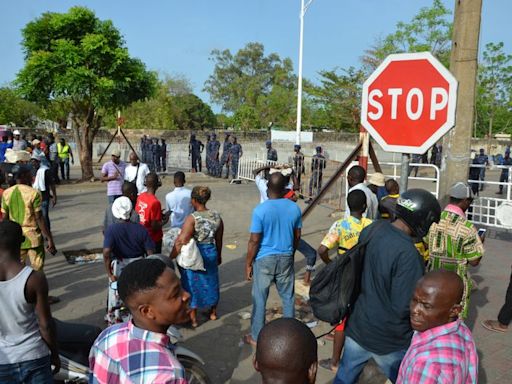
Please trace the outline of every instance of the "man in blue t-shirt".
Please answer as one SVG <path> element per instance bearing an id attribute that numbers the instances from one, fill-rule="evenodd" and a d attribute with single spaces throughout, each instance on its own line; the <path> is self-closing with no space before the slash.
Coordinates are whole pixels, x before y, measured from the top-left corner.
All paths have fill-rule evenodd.
<path id="1" fill-rule="evenodd" d="M 252 292 L 253 306 L 251 321 L 251 334 L 244 336 L 244 341 L 249 344 L 255 345 L 260 331 L 265 323 L 266 302 L 271 284 L 275 283 L 283 304 L 283 313 L 284 317 L 294 318 L 294 254 L 300 240 L 302 223 L 300 209 L 295 203 L 283 197 L 286 185 L 286 178 L 280 173 L 273 173 L 267 182 L 269 200 L 260 204 L 253 210 L 246 262 L 246 279 L 253 282 Z"/>

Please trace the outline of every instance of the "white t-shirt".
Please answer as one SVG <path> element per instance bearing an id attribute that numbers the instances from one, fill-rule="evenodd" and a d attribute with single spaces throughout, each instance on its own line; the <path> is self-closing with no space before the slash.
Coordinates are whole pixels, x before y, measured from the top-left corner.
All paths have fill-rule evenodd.
<path id="1" fill-rule="evenodd" d="M 260 203 L 262 203 L 267 200 L 268 200 L 267 189 L 267 180 L 263 177 L 261 177 L 258 173 L 255 178 L 255 183 L 260 193 Z"/>
<path id="2" fill-rule="evenodd" d="M 377 219 L 378 211 L 378 201 L 376 196 L 364 183 L 359 183 L 349 189 L 349 193 L 354 190 L 361 190 L 365 193 L 366 197 L 367 205 L 367 209 L 363 216 L 373 220 Z M 348 218 L 350 215 L 350 210 L 347 203 L 346 205 L 345 218 Z"/>
<path id="3" fill-rule="evenodd" d="M 133 166 L 132 164 L 127 165 L 125 171 L 125 175 L 124 180 L 126 181 L 135 182 L 139 194 L 144 192 L 148 189 L 144 186 L 145 178 L 150 172 L 149 168 L 148 168 L 147 164 L 143 163 L 139 163 L 138 168 L 138 174 L 137 171 L 137 166 Z"/>
<path id="4" fill-rule="evenodd" d="M 260 193 L 260 203 L 262 203 L 267 200 L 269 199 L 268 196 L 267 192 L 268 188 L 267 185 L 268 181 L 263 177 L 258 174 L 255 178 L 255 183 Z M 287 189 L 293 189 L 293 183 L 290 179 L 290 181 L 287 186 Z"/>
<path id="5" fill-rule="evenodd" d="M 180 228 L 182 227 L 187 216 L 191 214 L 194 210 L 191 204 L 191 190 L 184 187 L 176 187 L 173 191 L 167 194 L 165 199 L 166 203 L 167 210 L 171 212 L 170 222 L 172 228 Z"/>

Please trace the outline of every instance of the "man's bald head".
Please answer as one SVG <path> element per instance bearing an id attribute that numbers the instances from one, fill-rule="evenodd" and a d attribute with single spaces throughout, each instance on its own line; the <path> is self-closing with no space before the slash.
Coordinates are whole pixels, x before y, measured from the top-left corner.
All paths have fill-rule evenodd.
<path id="1" fill-rule="evenodd" d="M 286 185 L 286 178 L 279 172 L 277 172 L 270 175 L 268 181 L 267 186 L 269 194 L 270 196 L 271 194 L 273 198 L 277 198 L 281 197 L 284 193 Z"/>
<path id="2" fill-rule="evenodd" d="M 410 306 L 411 324 L 413 328 L 418 331 L 423 331 L 443 325 L 453 321 L 457 319 L 462 309 L 461 302 L 463 298 L 464 290 L 464 285 L 462 280 L 455 272 L 439 269 L 428 273 L 418 281 Z"/>
<path id="3" fill-rule="evenodd" d="M 298 320 L 291 318 L 282 318 L 273 321 L 264 326 L 258 337 L 256 354 L 254 360 L 255 369 L 261 373 L 264 383 L 276 381 L 283 383 L 298 384 L 315 382 L 317 367 L 317 342 L 315 336 L 308 327 Z"/>
<path id="4" fill-rule="evenodd" d="M 360 183 L 364 182 L 366 176 L 366 172 L 364 168 L 358 165 L 356 165 L 350 169 L 347 176 L 347 180 L 349 184 L 351 187 Z"/>
<path id="5" fill-rule="evenodd" d="M 156 190 L 160 185 L 160 183 L 158 175 L 154 172 L 150 172 L 146 177 L 145 180 L 145 184 L 147 187 L 148 188 L 154 189 Z"/>
<path id="6" fill-rule="evenodd" d="M 138 164 L 139 158 L 138 160 L 138 156 L 135 152 L 131 152 L 129 156 L 129 160 L 132 165 L 136 166 Z"/>

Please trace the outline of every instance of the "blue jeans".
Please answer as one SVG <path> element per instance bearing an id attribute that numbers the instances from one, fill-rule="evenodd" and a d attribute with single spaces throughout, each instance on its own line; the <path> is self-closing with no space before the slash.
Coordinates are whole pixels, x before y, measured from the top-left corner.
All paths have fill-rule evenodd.
<path id="1" fill-rule="evenodd" d="M 401 350 L 384 355 L 380 355 L 367 351 L 350 337 L 346 337 L 344 348 L 343 356 L 341 361 L 333 384 L 349 384 L 356 383 L 365 365 L 370 358 L 373 358 L 376 363 L 391 382 L 395 382 L 397 378 L 400 365 L 407 349 Z"/>
<path id="2" fill-rule="evenodd" d="M 46 357 L 19 363 L 0 365 L 0 383 L 18 384 L 52 384 L 53 380 L 50 360 L 50 356 L 44 356 Z"/>
<path id="3" fill-rule="evenodd" d="M 314 267 L 316 262 L 316 258 L 317 254 L 316 251 L 311 245 L 301 238 L 298 245 L 297 250 L 298 251 L 303 254 L 306 259 L 306 261 L 307 265 L 306 270 L 314 270 Z"/>
<path id="4" fill-rule="evenodd" d="M 70 177 L 70 164 L 69 166 L 70 159 L 68 158 L 64 159 L 61 159 L 59 160 L 61 175 L 62 180 L 68 179 L 69 181 Z"/>
<path id="5" fill-rule="evenodd" d="M 274 282 L 283 304 L 283 313 L 284 317 L 292 318 L 295 316 L 294 297 L 294 258 L 290 255 L 269 255 L 255 261 L 253 265 L 253 276 L 252 297 L 253 303 L 251 323 L 251 334 L 254 340 L 256 340 L 265 323 L 266 308 L 266 304 L 271 284 Z"/>

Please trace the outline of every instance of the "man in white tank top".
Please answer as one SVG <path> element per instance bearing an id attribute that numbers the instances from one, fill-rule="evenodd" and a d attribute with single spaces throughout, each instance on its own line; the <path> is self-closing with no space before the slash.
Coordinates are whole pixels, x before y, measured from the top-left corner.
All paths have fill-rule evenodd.
<path id="1" fill-rule="evenodd" d="M 57 347 L 54 325 L 51 315 L 48 299 L 48 283 L 43 273 L 35 271 L 30 267 L 20 263 L 20 248 L 24 239 L 21 226 L 13 221 L 0 221 L 0 304 L 2 308 L 2 314 L 0 318 L 0 383 L 22 383 L 27 384 L 53 383 L 51 364 L 55 367 L 54 374 L 60 370 L 60 362 Z"/>

